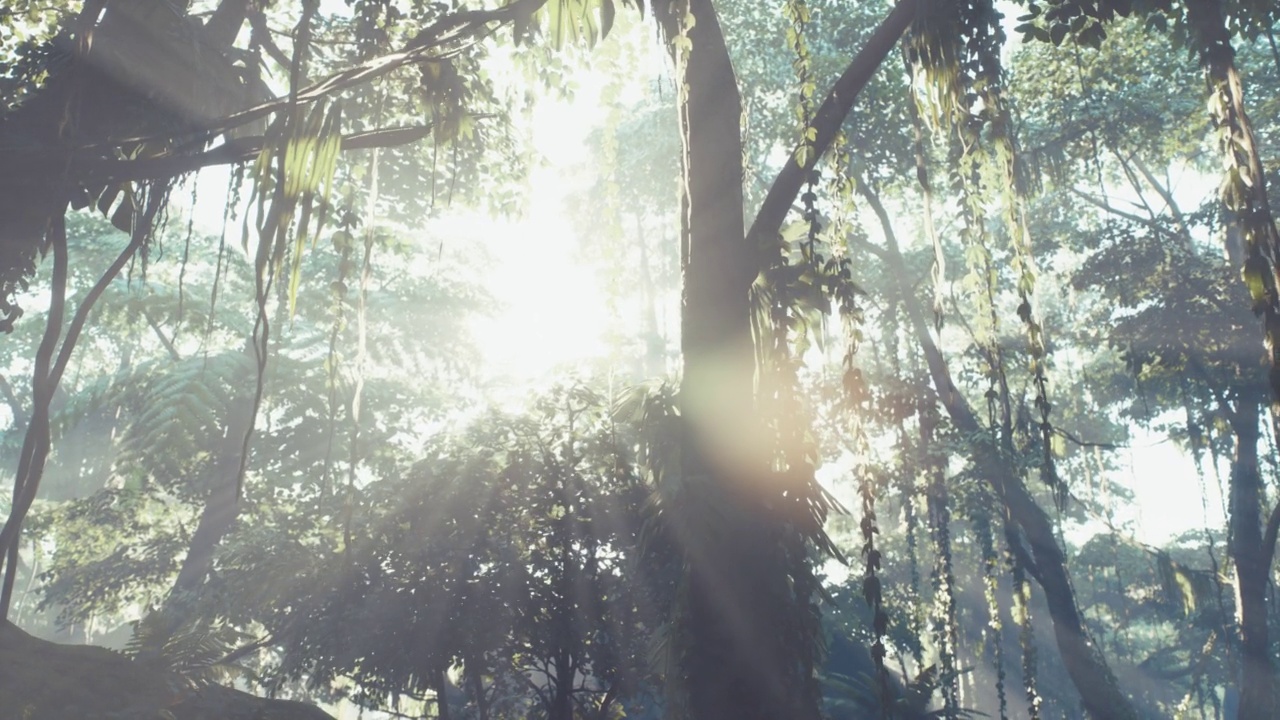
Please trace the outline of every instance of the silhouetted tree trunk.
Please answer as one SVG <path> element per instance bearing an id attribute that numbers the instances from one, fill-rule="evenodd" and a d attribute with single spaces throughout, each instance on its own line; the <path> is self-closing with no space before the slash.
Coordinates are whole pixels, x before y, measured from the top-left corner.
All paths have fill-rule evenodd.
<path id="1" fill-rule="evenodd" d="M 768 442 L 754 412 L 754 353 L 747 293 L 760 268 L 745 237 L 740 128 L 741 104 L 733 69 L 711 0 L 693 0 L 690 5 L 696 23 L 688 33 L 692 45 L 684 77 L 688 94 L 679 110 L 684 142 L 684 191 L 681 248 L 683 273 L 682 344 L 684 367 L 680 396 L 684 430 L 681 467 L 686 483 L 702 487 L 691 492 L 708 503 L 704 527 L 680 533 L 688 569 L 688 594 L 683 616 L 678 619 L 680 681 L 686 689 L 690 716 L 699 720 L 746 720 L 816 716 L 816 708 L 795 708 L 787 691 L 789 670 L 777 664 L 784 655 L 780 608 L 774 606 L 786 570 L 771 563 L 771 524 L 751 491 L 768 485 Z"/>
<path id="2" fill-rule="evenodd" d="M 448 684 L 445 671 L 442 667 L 435 671 L 433 683 L 436 696 L 437 716 L 440 720 L 451 720 L 451 714 L 446 691 Z"/>
<path id="3" fill-rule="evenodd" d="M 681 253 L 683 274 L 682 345 L 684 368 L 680 398 L 684 429 L 681 458 L 683 480 L 696 507 L 685 526 L 674 528 L 685 555 L 688 583 L 683 611 L 676 621 L 677 673 L 688 715 L 697 720 L 815 719 L 820 716 L 811 673 L 799 659 L 813 640 L 795 619 L 809 598 L 793 598 L 786 553 L 779 549 L 787 527 L 771 508 L 783 505 L 770 470 L 772 444 L 754 408 L 754 352 L 748 291 L 759 272 L 759 247 L 777 234 L 814 162 L 828 148 L 859 92 L 907 28 L 914 13 L 915 0 L 902 0 L 840 77 L 816 114 L 812 157 L 805 168 L 790 160 L 771 188 L 750 231 L 746 233 L 740 120 L 742 109 L 736 79 L 712 0 L 690 0 L 688 7 L 694 21 L 687 34 L 691 47 L 685 60 L 677 50 L 677 68 L 685 93 L 680 104 L 683 179 Z M 668 37 L 677 37 L 685 18 L 662 18 Z"/>

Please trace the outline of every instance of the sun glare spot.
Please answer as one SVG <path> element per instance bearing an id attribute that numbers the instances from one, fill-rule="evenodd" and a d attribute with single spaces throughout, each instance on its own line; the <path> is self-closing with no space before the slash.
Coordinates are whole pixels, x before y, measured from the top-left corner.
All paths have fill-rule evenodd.
<path id="1" fill-rule="evenodd" d="M 522 217 L 509 222 L 488 224 L 484 240 L 492 259 L 484 281 L 496 301 L 493 313 L 477 322 L 473 329 L 489 375 L 517 386 L 530 386 L 558 372 L 574 372 L 607 355 L 605 333 L 610 320 L 595 270 L 579 258 L 577 231 L 567 214 L 575 180 L 571 168 L 584 162 L 589 151 L 585 140 L 599 116 L 598 106 L 589 88 L 569 100 L 543 100 L 533 109 L 530 119 L 530 133 L 537 156 L 530 171 L 526 210 Z"/>

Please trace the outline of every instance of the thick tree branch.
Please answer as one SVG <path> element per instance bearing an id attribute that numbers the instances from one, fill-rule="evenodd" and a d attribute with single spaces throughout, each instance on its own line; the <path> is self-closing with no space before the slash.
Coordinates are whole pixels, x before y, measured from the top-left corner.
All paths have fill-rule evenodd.
<path id="1" fill-rule="evenodd" d="M 262 150 L 266 139 L 262 136 L 248 136 L 232 139 L 207 151 L 186 155 L 173 155 L 125 160 L 95 157 L 72 160 L 69 164 L 72 175 L 86 182 L 158 180 L 174 177 L 208 167 L 249 161 Z M 346 151 L 400 146 L 413 143 L 428 137 L 435 128 L 434 124 L 383 128 L 343 136 L 341 150 Z M 27 185 L 30 177 L 24 170 L 35 171 L 38 165 L 47 163 L 47 155 L 33 155 L 5 165 L 13 171 L 0 178 L 0 186 Z M 489 114 L 476 114 L 472 119 L 487 119 L 495 116 Z"/>
<path id="2" fill-rule="evenodd" d="M 833 85 L 814 117 L 810 127 L 816 130 L 816 136 L 804 167 L 798 164 L 793 153 L 772 184 L 748 233 L 748 238 L 759 241 L 777 234 L 785 221 L 788 211 L 818 160 L 829 148 L 858 96 L 917 15 L 918 0 L 898 0 L 893 10 L 883 21 Z"/>
<path id="3" fill-rule="evenodd" d="M 231 47 L 234 43 L 246 18 L 249 7 L 249 0 L 222 0 L 204 27 L 205 40 L 215 48 L 224 49 Z"/>
<path id="4" fill-rule="evenodd" d="M 163 330 L 153 316 L 149 312 L 144 309 L 142 315 L 171 358 L 176 362 L 182 359 L 171 339 L 164 334 Z"/>
<path id="5" fill-rule="evenodd" d="M 421 32 L 401 50 L 368 60 L 299 90 L 296 95 L 296 103 L 303 104 L 314 102 L 346 89 L 369 82 L 407 65 L 424 61 L 454 57 L 484 37 L 494 23 L 502 24 L 511 22 L 522 15 L 534 13 L 548 0 L 517 0 L 499 9 L 460 12 L 449 15 Z M 282 96 L 238 112 L 211 124 L 209 131 L 220 132 L 244 125 L 286 108 L 292 102 L 290 97 Z"/>

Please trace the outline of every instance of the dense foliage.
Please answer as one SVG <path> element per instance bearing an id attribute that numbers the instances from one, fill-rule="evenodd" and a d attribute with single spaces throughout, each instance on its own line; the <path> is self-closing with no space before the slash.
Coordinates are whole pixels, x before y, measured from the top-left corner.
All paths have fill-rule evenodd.
<path id="1" fill-rule="evenodd" d="M 3 614 L 29 634 L 121 652 L 74 656 L 172 689 L 94 708 L 0 683 L 32 717 L 181 717 L 194 712 L 324 713 L 314 707 L 257 705 L 219 684 L 345 712 L 436 718 L 1001 718 L 1276 717 L 1280 703 L 1273 562 L 1280 521 L 1280 237 L 1272 211 L 1280 176 L 1280 9 L 1248 0 L 899 0 L 895 3 L 528 0 L 460 6 L 414 0 L 87 0 L 67 8 L 16 0 L 0 14 L 0 456 L 14 474 L 0 545 Z M 500 295 L 516 261 L 525 305 L 559 294 L 572 300 L 539 320 L 602 339 L 543 378 L 504 376 L 494 358 L 538 355 L 536 331 L 518 344 Z M 57 652 L 7 626 L 0 662 Z M 565 129 L 538 119 L 558 105 Z"/>

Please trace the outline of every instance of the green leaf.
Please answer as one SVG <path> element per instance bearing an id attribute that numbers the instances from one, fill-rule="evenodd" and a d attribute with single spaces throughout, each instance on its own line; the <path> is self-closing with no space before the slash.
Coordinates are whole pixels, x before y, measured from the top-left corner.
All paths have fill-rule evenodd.
<path id="1" fill-rule="evenodd" d="M 615 18 L 616 9 L 613 0 L 600 0 L 601 21 L 600 36 L 602 40 L 608 36 L 612 28 Z"/>

